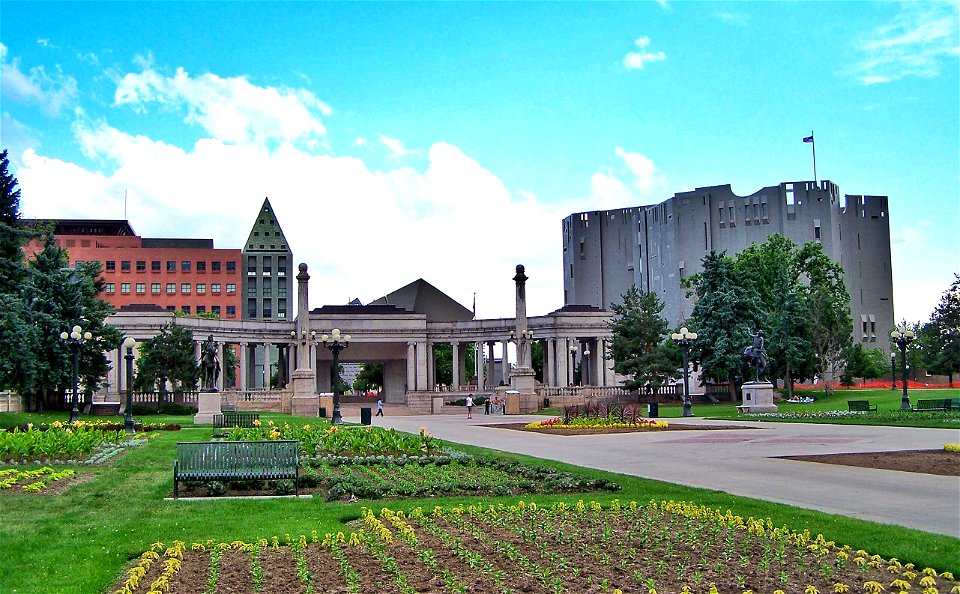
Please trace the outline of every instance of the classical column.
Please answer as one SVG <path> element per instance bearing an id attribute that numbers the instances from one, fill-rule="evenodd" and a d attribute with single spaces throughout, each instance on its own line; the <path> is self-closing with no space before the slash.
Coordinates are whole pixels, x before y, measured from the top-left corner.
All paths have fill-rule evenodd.
<path id="1" fill-rule="evenodd" d="M 107 400 L 111 400 L 109 394 L 115 393 L 122 394 L 121 384 L 122 378 L 122 372 L 124 365 L 118 364 L 118 353 L 120 349 L 113 349 L 108 354 L 108 360 L 110 363 L 107 374 L 107 380 L 108 385 L 107 390 L 108 397 Z"/>
<path id="2" fill-rule="evenodd" d="M 263 374 L 264 388 L 269 390 L 271 387 L 271 367 L 272 363 L 271 358 L 271 344 L 266 342 L 263 346 L 264 354 Z"/>
<path id="3" fill-rule="evenodd" d="M 407 353 L 406 388 L 407 391 L 416 391 L 416 354 L 415 343 L 411 341 L 407 343 Z"/>
<path id="4" fill-rule="evenodd" d="M 195 360 L 199 362 L 201 358 L 201 351 L 202 341 L 193 341 L 194 351 L 194 356 Z"/>
<path id="5" fill-rule="evenodd" d="M 460 343 L 456 341 L 450 342 L 451 348 L 452 356 L 451 391 L 460 391 L 460 360 L 459 353 Z"/>
<path id="6" fill-rule="evenodd" d="M 475 368 L 473 372 L 476 374 L 477 380 L 477 386 L 478 390 L 486 390 L 486 383 L 484 375 L 483 356 L 484 349 L 483 348 L 483 342 L 478 341 L 474 343 L 475 353 Z"/>
<path id="7" fill-rule="evenodd" d="M 421 342 L 416 344 L 416 358 L 415 381 L 418 391 L 426 391 L 428 388 L 426 384 L 427 370 L 427 353 L 426 342 Z"/>
<path id="8" fill-rule="evenodd" d="M 513 279 L 515 281 L 516 315 L 515 322 L 516 326 L 515 330 L 517 338 L 517 360 L 516 367 L 526 369 L 532 367 L 530 341 L 526 335 L 528 329 L 526 311 L 525 284 L 528 278 L 525 274 L 525 270 L 523 265 L 516 265 L 516 273 Z"/>
<path id="9" fill-rule="evenodd" d="M 427 342 L 427 379 L 426 377 L 427 386 L 426 387 L 428 391 L 434 391 L 436 383 L 435 374 L 435 357 L 434 344 L 431 342 Z"/>
<path id="10" fill-rule="evenodd" d="M 489 387 L 492 388 L 496 385 L 494 377 L 495 373 L 495 367 L 494 350 L 495 342 L 491 341 L 486 342 L 487 348 L 487 365 L 486 382 Z"/>
<path id="11" fill-rule="evenodd" d="M 220 373 L 217 380 L 217 390 L 222 392 L 224 388 L 224 378 L 226 374 L 226 371 L 224 363 L 224 342 L 217 342 L 217 356 L 220 363 Z"/>
<path id="12" fill-rule="evenodd" d="M 617 386 L 616 381 L 615 362 L 612 357 L 605 358 L 606 366 L 606 374 L 605 372 L 606 384 L 604 385 L 611 386 Z"/>
<path id="13" fill-rule="evenodd" d="M 569 360 L 568 346 L 567 339 L 558 339 L 554 340 L 555 362 L 556 371 L 555 376 L 555 382 L 558 387 L 563 387 L 569 384 L 568 364 Z"/>
<path id="14" fill-rule="evenodd" d="M 504 386 L 509 384 L 510 371 L 508 352 L 509 340 L 503 340 L 502 343 L 503 354 L 502 357 L 502 379 Z"/>

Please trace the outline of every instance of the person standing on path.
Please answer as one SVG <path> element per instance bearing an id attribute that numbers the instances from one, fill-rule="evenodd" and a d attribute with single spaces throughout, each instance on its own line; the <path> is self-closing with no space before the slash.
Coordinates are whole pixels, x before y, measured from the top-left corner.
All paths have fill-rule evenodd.
<path id="1" fill-rule="evenodd" d="M 468 413 L 467 416 L 468 419 L 472 419 L 472 410 L 474 406 L 473 394 L 468 394 L 466 401 L 466 405 Z"/>
<path id="2" fill-rule="evenodd" d="M 383 417 L 383 403 L 382 399 L 378 399 L 377 404 L 377 411 L 376 416 L 381 417 Z"/>
<path id="3" fill-rule="evenodd" d="M 488 396 L 485 400 L 484 405 L 484 414 L 489 416 L 490 412 L 491 404 L 490 399 Z"/>

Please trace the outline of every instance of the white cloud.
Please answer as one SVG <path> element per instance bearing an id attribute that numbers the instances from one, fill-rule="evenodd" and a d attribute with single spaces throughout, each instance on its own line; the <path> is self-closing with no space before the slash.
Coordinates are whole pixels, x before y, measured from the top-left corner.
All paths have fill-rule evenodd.
<path id="1" fill-rule="evenodd" d="M 120 130 L 105 121 L 79 118 L 73 127 L 76 140 L 83 152 L 104 164 L 105 174 L 28 150 L 22 156 L 18 173 L 26 216 L 35 217 L 122 218 L 124 191 L 129 192 L 129 220 L 140 236 L 212 237 L 218 247 L 241 247 L 265 195 L 270 198 L 297 261 L 309 263 L 312 277 L 311 304 L 342 303 L 353 296 L 369 302 L 422 276 L 469 308 L 475 290 L 480 317 L 512 317 L 514 300 L 512 277 L 517 263 L 526 264 L 529 277 L 528 298 L 530 315 L 545 314 L 562 305 L 559 221 L 570 212 L 540 203 L 531 192 L 512 192 L 499 177 L 455 146 L 438 141 L 426 151 L 426 166 L 374 168 L 358 158 L 313 154 L 290 143 L 274 149 L 251 143 L 239 144 L 203 137 L 187 150 Z M 328 233 L 338 238 L 335 244 L 321 238 Z"/>
<path id="2" fill-rule="evenodd" d="M 636 201 L 630 189 L 620 180 L 611 174 L 603 173 L 596 173 L 591 177 L 590 186 L 591 210 L 605 210 L 635 206 Z"/>
<path id="3" fill-rule="evenodd" d="M 401 140 L 381 134 L 377 134 L 378 137 L 381 142 L 390 152 L 392 157 L 396 159 L 417 152 L 414 150 L 407 150 Z"/>
<path id="4" fill-rule="evenodd" d="M 360 147 L 365 146 L 368 142 L 366 138 L 364 137 L 358 137 L 353 141 L 352 145 L 355 147 Z"/>
<path id="5" fill-rule="evenodd" d="M 909 77 L 936 77 L 950 63 L 956 68 L 956 60 L 960 53 L 958 41 L 958 2 L 909 2 L 903 4 L 900 12 L 889 22 L 874 30 L 869 39 L 860 43 L 860 50 L 865 57 L 853 70 L 859 80 L 866 85 L 887 83 Z"/>
<path id="6" fill-rule="evenodd" d="M 8 61 L 8 48 L 0 43 L 0 92 L 4 101 L 8 100 L 39 105 L 47 114 L 55 116 L 75 102 L 77 94 L 77 81 L 72 77 L 64 75 L 59 69 L 50 74 L 43 66 L 32 67 L 27 73 L 21 71 L 19 57 Z"/>
<path id="7" fill-rule="evenodd" d="M 635 40 L 634 44 L 640 51 L 627 53 L 622 60 L 623 66 L 628 70 L 643 69 L 647 63 L 662 61 L 666 59 L 666 54 L 662 51 L 651 52 L 643 49 L 649 47 L 651 42 L 650 38 L 645 35 Z"/>
<path id="8" fill-rule="evenodd" d="M 744 27 L 748 25 L 750 20 L 749 15 L 741 13 L 721 12 L 716 15 L 721 21 L 727 24 Z"/>
<path id="9" fill-rule="evenodd" d="M 648 195 L 661 188 L 665 185 L 665 178 L 661 172 L 657 169 L 653 161 L 648 157 L 642 154 L 628 152 L 620 147 L 616 147 L 616 155 L 621 158 L 628 169 L 635 177 L 634 186 L 641 191 L 642 195 Z"/>
<path id="10" fill-rule="evenodd" d="M 128 73 L 119 81 L 114 98 L 117 105 L 131 106 L 139 113 L 145 113 L 149 104 L 157 104 L 164 108 L 186 108 L 185 122 L 198 125 L 215 138 L 232 143 L 262 143 L 271 141 L 292 142 L 296 141 L 315 142 L 327 133 L 320 117 L 330 115 L 331 109 L 311 92 L 301 89 L 286 89 L 256 86 L 243 77 L 224 78 L 210 73 L 192 77 L 182 68 L 178 68 L 173 76 L 165 76 L 152 67 L 150 57 L 140 60 L 143 70 L 139 73 Z"/>

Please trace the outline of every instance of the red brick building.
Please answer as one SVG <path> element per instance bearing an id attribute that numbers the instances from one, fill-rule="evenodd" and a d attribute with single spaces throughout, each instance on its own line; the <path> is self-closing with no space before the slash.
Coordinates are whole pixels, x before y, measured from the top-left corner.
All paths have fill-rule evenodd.
<path id="1" fill-rule="evenodd" d="M 24 222 L 31 225 L 54 223 L 57 244 L 68 251 L 71 268 L 79 261 L 100 261 L 106 286 L 102 297 L 117 309 L 129 304 L 155 304 L 170 310 L 179 310 L 189 314 L 207 313 L 216 314 L 225 319 L 238 319 L 242 316 L 241 299 L 242 276 L 240 271 L 241 249 L 216 249 L 212 239 L 144 238 L 137 236 L 127 220 L 60 220 L 55 221 L 37 220 Z M 33 241 L 25 248 L 28 259 L 43 247 L 40 241 Z"/>

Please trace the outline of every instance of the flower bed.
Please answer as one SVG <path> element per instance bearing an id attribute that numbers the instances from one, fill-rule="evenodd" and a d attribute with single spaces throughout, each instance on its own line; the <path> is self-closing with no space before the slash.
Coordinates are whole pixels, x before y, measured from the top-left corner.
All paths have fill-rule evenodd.
<path id="1" fill-rule="evenodd" d="M 524 426 L 528 429 L 540 429 L 544 428 L 563 429 L 629 429 L 634 430 L 657 429 L 664 429 L 668 427 L 668 423 L 662 420 L 644 419 L 638 419 L 631 421 L 622 421 L 615 417 L 595 418 L 573 417 L 566 421 L 558 417 L 533 422 Z"/>
<path id="2" fill-rule="evenodd" d="M 21 491 L 31 493 L 37 493 L 43 490 L 52 483 L 73 477 L 75 472 L 69 469 L 57 471 L 48 466 L 31 470 L 7 469 L 0 469 L 0 490 Z"/>
<path id="3" fill-rule="evenodd" d="M 256 420 L 253 428 L 231 429 L 226 436 L 226 440 L 237 441 L 262 440 L 298 440 L 303 452 L 310 456 L 329 454 L 362 456 L 371 454 L 408 455 L 431 454 L 441 451 L 443 445 L 441 441 L 430 436 L 424 428 L 416 435 L 371 426 L 355 427 L 338 425 L 334 426 L 324 422 L 318 425 L 292 426 L 288 424 L 278 425 L 269 420 L 265 425 Z"/>
<path id="4" fill-rule="evenodd" d="M 178 541 L 169 548 L 158 542 L 140 557 L 113 591 L 117 594 L 165 592 L 172 594 L 223 591 L 286 592 L 495 592 L 610 592 L 727 594 L 840 593 L 959 592 L 960 586 L 951 574 L 873 555 L 783 527 L 775 527 L 770 520 L 746 519 L 714 509 L 677 502 L 652 502 L 647 505 L 613 503 L 608 507 L 582 501 L 571 507 L 559 502 L 548 509 L 534 504 L 416 509 L 408 516 L 384 507 L 378 515 L 366 508 L 354 532 L 266 539 L 251 543 L 196 543 L 189 547 Z"/>
<path id="5" fill-rule="evenodd" d="M 903 411 L 888 411 L 869 413 L 862 411 L 835 410 L 831 411 L 807 412 L 767 412 L 745 413 L 739 414 L 736 418 L 763 420 L 767 419 L 800 420 L 819 420 L 861 418 L 869 419 L 873 424 L 896 423 L 902 421 L 908 421 L 920 419 L 950 421 L 960 421 L 960 411 L 935 411 L 925 412 Z"/>
<path id="6" fill-rule="evenodd" d="M 95 449 L 105 444 L 118 444 L 127 438 L 122 431 L 103 430 L 85 422 L 78 422 L 70 424 L 54 423 L 48 427 L 40 428 L 28 425 L 25 431 L 15 427 L 12 431 L 0 431 L 0 460 L 11 462 L 27 463 L 32 460 L 57 461 L 78 460 L 90 456 Z"/>

